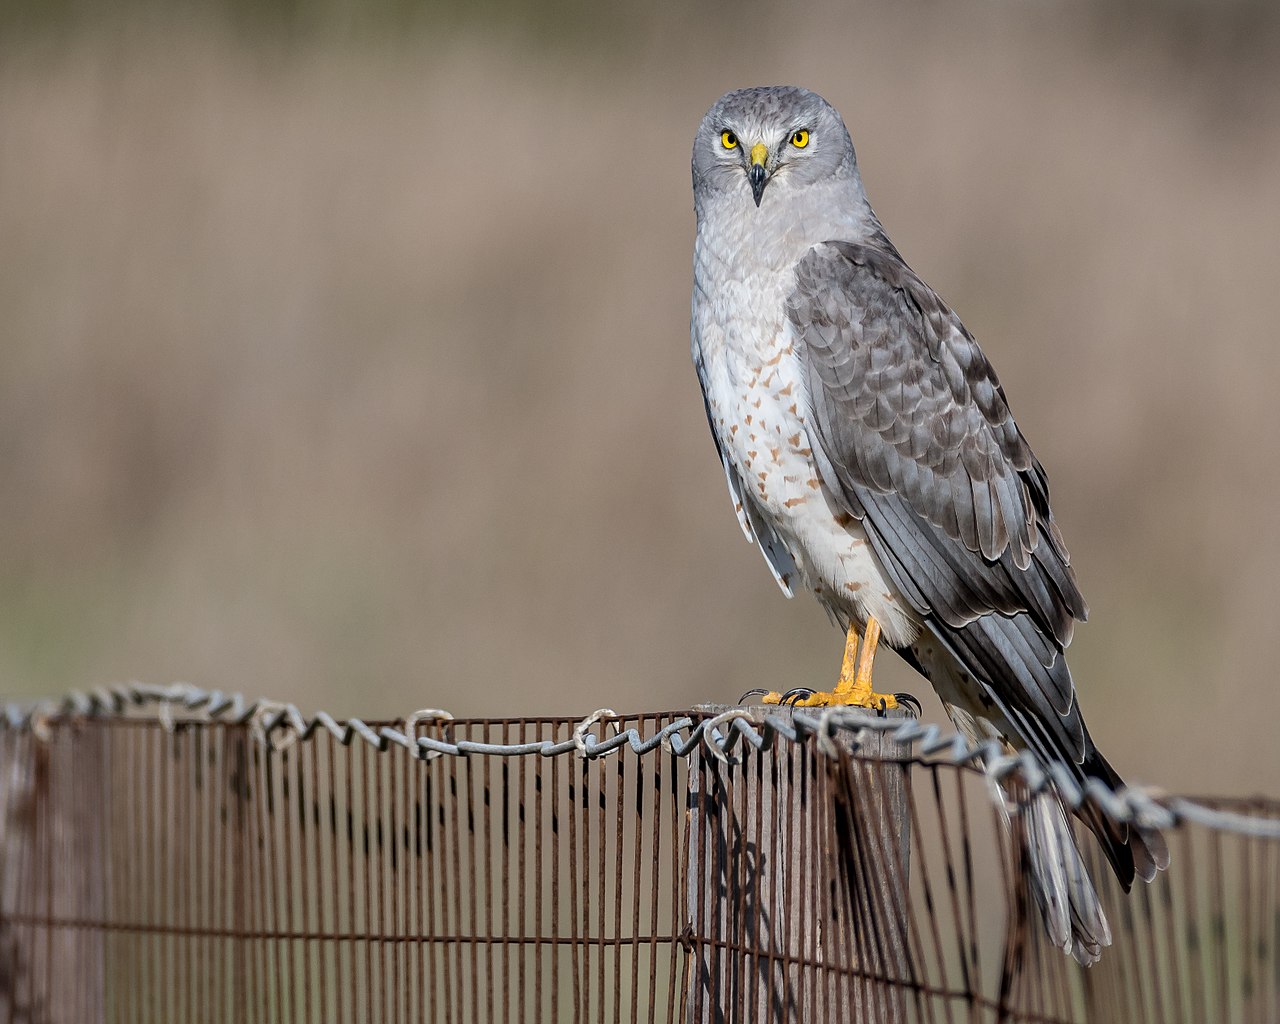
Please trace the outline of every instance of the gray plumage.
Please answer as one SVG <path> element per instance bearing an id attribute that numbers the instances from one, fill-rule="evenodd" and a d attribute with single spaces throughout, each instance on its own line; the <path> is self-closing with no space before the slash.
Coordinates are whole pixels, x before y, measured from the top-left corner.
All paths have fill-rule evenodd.
<path id="1" fill-rule="evenodd" d="M 1121 781 L 1092 743 L 1081 716 L 1064 651 L 1087 610 L 1051 509 L 1047 477 L 1012 415 L 996 373 L 952 309 L 902 261 L 866 199 L 847 129 L 831 105 L 807 90 L 775 86 L 729 93 L 709 110 L 695 138 L 693 170 L 697 230 L 692 341 L 709 420 L 743 530 L 757 541 L 784 591 L 807 585 L 839 624 L 861 626 L 874 615 L 886 642 L 931 680 L 959 728 L 975 738 L 994 738 L 1117 787 Z M 1051 936 L 1083 962 L 1091 962 L 1111 935 L 1058 801 L 1035 801 L 1017 820 L 1032 852 L 1034 887 Z M 1159 834 L 1115 824 L 1088 806 L 1081 817 L 1098 836 L 1124 888 L 1168 863 Z"/>

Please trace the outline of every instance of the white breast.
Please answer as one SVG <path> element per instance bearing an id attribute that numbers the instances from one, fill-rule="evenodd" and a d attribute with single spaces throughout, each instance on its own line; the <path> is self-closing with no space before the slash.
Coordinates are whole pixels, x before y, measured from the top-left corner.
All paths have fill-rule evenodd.
<path id="1" fill-rule="evenodd" d="M 706 268 L 699 280 L 717 285 L 695 291 L 693 326 L 694 357 L 702 362 L 710 417 L 731 471 L 737 475 L 741 497 L 777 535 L 795 561 L 801 580 L 843 626 L 873 616 L 880 622 L 886 641 L 897 647 L 913 641 L 919 630 L 919 621 L 882 572 L 860 524 L 842 508 L 819 475 L 805 421 L 807 397 L 795 341 L 782 313 L 793 278 L 789 274 L 763 273 L 750 280 L 725 279 L 723 266 Z"/>

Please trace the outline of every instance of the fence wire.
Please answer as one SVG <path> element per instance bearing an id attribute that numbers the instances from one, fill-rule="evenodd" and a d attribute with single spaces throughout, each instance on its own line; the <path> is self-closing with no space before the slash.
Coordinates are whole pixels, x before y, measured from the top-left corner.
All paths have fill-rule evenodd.
<path id="1" fill-rule="evenodd" d="M 1161 825 L 1173 858 L 1154 883 L 1123 895 L 1088 834 L 1081 837 L 1115 937 L 1098 964 L 1085 970 L 1046 942 L 1026 886 L 1025 854 L 1005 825 L 975 758 L 1033 790 L 1055 780 L 1052 771 L 944 736 L 913 721 L 801 713 L 754 720 L 739 710 L 501 720 L 460 720 L 425 711 L 393 724 L 346 721 L 192 689 L 130 686 L 0 713 L 0 1022 L 441 1022 L 980 1021 L 1280 1021 L 1280 802 L 1172 798 L 1133 790 L 1105 796 L 1108 813 Z"/>

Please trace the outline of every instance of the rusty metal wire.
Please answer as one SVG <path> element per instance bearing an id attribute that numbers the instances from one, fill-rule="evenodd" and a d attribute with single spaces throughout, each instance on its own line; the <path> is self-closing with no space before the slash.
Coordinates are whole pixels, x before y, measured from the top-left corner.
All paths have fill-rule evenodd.
<path id="1" fill-rule="evenodd" d="M 1105 795 L 1106 812 L 1159 824 L 1168 831 L 1174 862 L 1153 884 L 1123 895 L 1098 855 L 1090 853 L 1116 941 L 1094 968 L 1080 968 L 1045 940 L 1027 893 L 1023 858 L 974 760 L 1032 789 L 1055 781 L 1053 770 L 944 736 L 911 720 L 799 713 L 752 720 L 742 709 L 566 719 L 462 720 L 427 710 L 395 723 L 340 722 L 283 705 L 179 687 L 133 685 L 0 712 L 0 1021 L 490 1022 L 759 1021 L 1263 1021 L 1280 1019 L 1280 803 L 1180 799 L 1138 790 Z"/>
<path id="2" fill-rule="evenodd" d="M 1280 823 L 1139 787 L 1113 792 L 1097 779 L 1081 788 L 1062 765 L 1043 765 L 1029 752 L 1007 755 L 993 742 L 977 743 L 901 714 L 879 717 L 840 707 L 813 712 L 759 714 L 741 706 L 710 714 L 698 710 L 673 714 L 664 726 L 645 737 L 635 726 L 623 727 L 612 709 L 601 709 L 576 722 L 571 737 L 559 740 L 543 736 L 515 743 L 484 742 L 450 736 L 411 735 L 413 727 L 424 721 L 453 722 L 451 713 L 437 709 L 419 710 L 397 723 L 369 724 L 355 717 L 340 722 L 322 710 L 307 718 L 292 704 L 201 689 L 185 683 L 160 686 L 136 683 L 72 692 L 60 699 L 0 706 L 0 726 L 44 735 L 50 723 L 63 718 L 114 717 L 149 711 L 169 727 L 181 713 L 186 721 L 221 721 L 251 724 L 256 738 L 281 750 L 323 728 L 346 747 L 358 739 L 383 751 L 395 744 L 426 760 L 442 755 L 530 756 L 553 757 L 570 753 L 593 760 L 628 748 L 637 755 L 659 748 L 680 757 L 688 757 L 702 745 L 705 753 L 727 764 L 742 760 L 747 748 L 769 752 L 779 740 L 801 743 L 812 736 L 820 752 L 832 757 L 841 749 L 856 751 L 878 745 L 881 733 L 910 748 L 898 757 L 963 767 L 981 763 L 987 775 L 997 780 L 1013 774 L 1029 795 L 1052 785 L 1068 805 L 1076 808 L 1089 799 L 1115 820 L 1167 828 L 1184 818 L 1210 828 L 1280 838 Z M 597 725 L 615 732 L 599 741 L 591 729 Z"/>

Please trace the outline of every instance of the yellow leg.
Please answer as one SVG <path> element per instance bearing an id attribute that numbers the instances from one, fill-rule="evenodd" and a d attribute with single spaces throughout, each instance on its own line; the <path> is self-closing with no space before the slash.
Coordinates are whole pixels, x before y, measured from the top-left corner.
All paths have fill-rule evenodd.
<path id="1" fill-rule="evenodd" d="M 882 710 L 897 707 L 898 703 L 894 695 L 874 693 L 871 684 L 873 663 L 880 635 L 880 628 L 876 618 L 869 618 L 861 644 L 855 627 L 851 625 L 848 631 L 840 676 L 833 691 L 827 692 L 802 691 L 798 694 L 768 693 L 762 699 L 763 704 L 787 703 L 802 707 L 837 705 L 855 706 Z"/>

